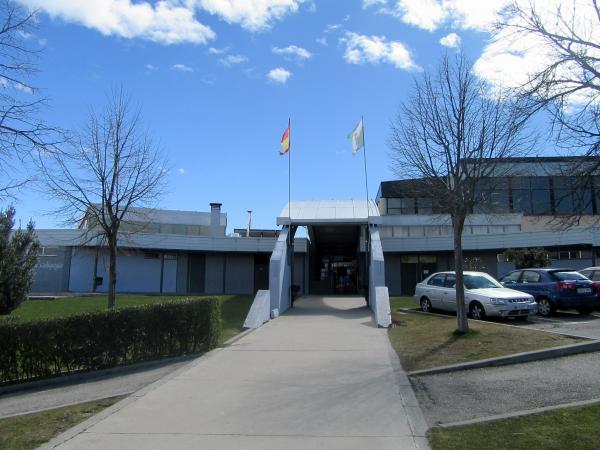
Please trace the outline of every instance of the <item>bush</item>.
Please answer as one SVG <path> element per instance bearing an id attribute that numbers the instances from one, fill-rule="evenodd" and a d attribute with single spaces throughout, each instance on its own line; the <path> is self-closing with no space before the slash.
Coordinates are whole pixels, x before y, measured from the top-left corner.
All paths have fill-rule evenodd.
<path id="1" fill-rule="evenodd" d="M 79 315 L 65 318 L 23 323 L 8 321 L 0 324 L 0 382 L 13 382 L 64 374 L 70 372 L 101 369 L 129 363 L 206 351 L 214 348 L 219 344 L 222 330 L 220 304 L 219 299 L 210 297 L 179 302 L 149 305 L 99 313 Z"/>
<path id="2" fill-rule="evenodd" d="M 14 224 L 15 209 L 11 207 L 0 212 L 0 314 L 8 314 L 26 299 L 32 283 L 34 268 L 37 262 L 37 253 L 39 246 L 34 230 L 33 223 L 29 222 L 25 230 L 12 231 Z"/>
<path id="3" fill-rule="evenodd" d="M 514 263 L 516 269 L 535 268 L 541 268 L 550 266 L 551 262 L 547 251 L 542 248 L 522 248 L 518 249 L 507 249 L 503 254 L 509 261 Z"/>

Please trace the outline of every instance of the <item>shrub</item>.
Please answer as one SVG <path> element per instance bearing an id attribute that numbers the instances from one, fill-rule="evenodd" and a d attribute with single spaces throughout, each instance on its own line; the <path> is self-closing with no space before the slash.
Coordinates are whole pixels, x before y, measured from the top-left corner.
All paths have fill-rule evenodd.
<path id="1" fill-rule="evenodd" d="M 0 212 L 0 314 L 8 314 L 26 299 L 32 283 L 34 268 L 37 262 L 37 253 L 39 246 L 34 230 L 33 223 L 29 222 L 25 230 L 20 229 L 13 232 L 15 209 L 11 207 Z"/>
<path id="2" fill-rule="evenodd" d="M 14 382 L 80 371 L 101 369 L 129 363 L 206 351 L 214 348 L 219 344 L 222 330 L 220 304 L 218 298 L 202 298 L 173 303 L 155 304 L 99 313 L 78 315 L 59 319 L 22 323 L 7 321 L 0 324 L 0 382 Z"/>
<path id="3" fill-rule="evenodd" d="M 547 251 L 542 248 L 522 248 L 518 249 L 507 249 L 503 254 L 508 260 L 514 263 L 516 269 L 533 268 L 541 268 L 550 266 L 551 262 Z"/>

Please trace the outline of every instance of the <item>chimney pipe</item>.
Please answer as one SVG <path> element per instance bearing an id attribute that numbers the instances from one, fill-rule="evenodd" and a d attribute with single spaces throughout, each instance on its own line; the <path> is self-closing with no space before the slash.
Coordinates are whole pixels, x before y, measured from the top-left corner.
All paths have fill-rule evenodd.
<path id="1" fill-rule="evenodd" d="M 222 203 L 210 203 L 211 210 L 210 233 L 210 237 L 217 237 L 225 234 L 220 232 L 220 221 L 221 209 Z"/>
<path id="2" fill-rule="evenodd" d="M 252 222 L 252 210 L 248 210 L 248 224 L 247 226 L 246 237 L 250 237 L 251 226 Z"/>

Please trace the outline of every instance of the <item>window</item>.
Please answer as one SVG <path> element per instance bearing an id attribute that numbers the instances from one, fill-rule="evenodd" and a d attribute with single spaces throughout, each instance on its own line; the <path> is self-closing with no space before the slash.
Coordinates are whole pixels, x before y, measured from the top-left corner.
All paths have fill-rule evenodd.
<path id="1" fill-rule="evenodd" d="M 449 288 L 455 288 L 456 283 L 456 279 L 454 274 L 447 274 L 444 283 L 444 287 Z"/>
<path id="2" fill-rule="evenodd" d="M 38 250 L 38 256 L 43 257 L 55 257 L 57 256 L 58 248 L 56 247 L 40 247 Z"/>
<path id="3" fill-rule="evenodd" d="M 428 281 L 428 285 L 442 287 L 444 283 L 445 274 L 439 274 L 434 276 Z"/>
<path id="4" fill-rule="evenodd" d="M 594 281 L 600 281 L 600 270 L 595 270 L 597 271 L 593 271 L 593 273 L 587 278 L 589 278 Z"/>
<path id="5" fill-rule="evenodd" d="M 156 252 L 144 252 L 144 259 L 159 259 L 159 254 Z"/>
<path id="6" fill-rule="evenodd" d="M 173 253 L 165 253 L 164 256 L 164 260 L 175 260 L 177 259 L 177 255 Z"/>
<path id="7" fill-rule="evenodd" d="M 535 177 L 531 179 L 531 187 L 532 209 L 533 214 L 552 214 L 552 206 L 550 178 L 548 177 Z"/>
<path id="8" fill-rule="evenodd" d="M 425 215 L 431 215 L 433 212 L 433 202 L 431 198 L 418 198 L 417 201 L 418 214 Z"/>
<path id="9" fill-rule="evenodd" d="M 585 280 L 586 278 L 582 275 L 577 272 L 573 271 L 565 272 L 567 271 L 558 271 L 554 272 L 550 272 L 551 275 L 555 280 L 560 281 L 562 281 Z"/>
<path id="10" fill-rule="evenodd" d="M 512 210 L 514 212 L 528 214 L 532 213 L 530 178 L 528 177 L 516 177 L 511 180 Z"/>
<path id="11" fill-rule="evenodd" d="M 539 273 L 534 271 L 529 271 L 527 270 L 523 272 L 522 281 L 524 283 L 535 283 L 540 282 L 541 277 Z"/>
<path id="12" fill-rule="evenodd" d="M 518 283 L 521 275 L 521 271 L 515 271 L 510 273 L 501 279 L 502 283 Z"/>

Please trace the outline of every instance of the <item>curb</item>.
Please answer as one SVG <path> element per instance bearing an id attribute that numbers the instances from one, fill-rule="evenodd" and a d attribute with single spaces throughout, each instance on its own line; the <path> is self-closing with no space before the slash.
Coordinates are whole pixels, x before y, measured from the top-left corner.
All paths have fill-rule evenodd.
<path id="1" fill-rule="evenodd" d="M 574 344 L 546 349 L 542 350 L 519 353 L 495 358 L 491 358 L 469 362 L 443 366 L 409 372 L 408 376 L 419 376 L 439 374 L 457 371 L 515 364 L 554 358 L 584 353 L 600 351 L 600 341 L 593 341 L 578 344 Z"/>
<path id="2" fill-rule="evenodd" d="M 499 420 L 532 415 L 568 408 L 590 405 L 600 403 L 600 398 L 574 402 L 526 410 L 519 411 L 511 413 L 500 414 L 481 418 L 443 424 L 436 425 L 440 428 L 450 428 L 462 426 L 489 422 Z"/>
<path id="3" fill-rule="evenodd" d="M 386 340 L 388 344 L 388 354 L 391 366 L 396 377 L 396 381 L 402 406 L 406 414 L 407 421 L 415 446 L 420 450 L 431 450 L 426 434 L 429 428 L 426 421 L 409 379 L 402 367 L 398 356 L 386 334 Z"/>
<path id="4" fill-rule="evenodd" d="M 152 368 L 168 365 L 174 363 L 183 362 L 201 357 L 202 353 L 191 354 L 141 362 L 93 371 L 88 371 L 76 373 L 28 382 L 12 384 L 4 386 L 0 386 L 0 396 L 12 393 L 23 391 L 34 390 L 38 388 L 50 386 L 67 385 L 76 382 L 85 381 L 110 375 L 115 376 Z"/>

